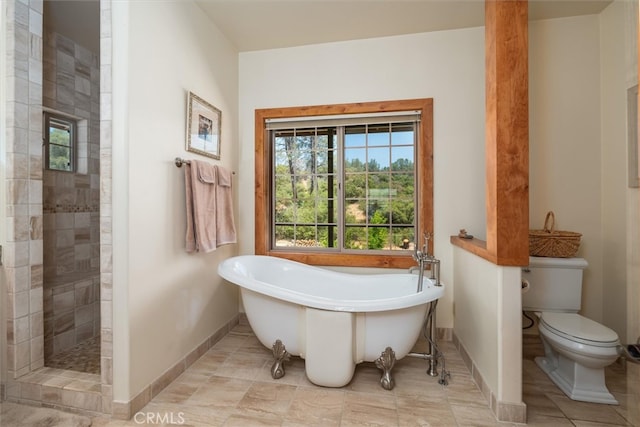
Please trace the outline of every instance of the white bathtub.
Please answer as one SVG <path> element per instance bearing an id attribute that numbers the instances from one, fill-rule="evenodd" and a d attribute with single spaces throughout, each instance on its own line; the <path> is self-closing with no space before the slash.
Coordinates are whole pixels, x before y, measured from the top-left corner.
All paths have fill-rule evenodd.
<path id="1" fill-rule="evenodd" d="M 387 347 L 391 347 L 397 360 L 407 355 L 418 339 L 429 303 L 443 297 L 444 286 L 435 286 L 432 280 L 425 278 L 422 292 L 417 293 L 418 274 L 351 274 L 337 272 L 275 257 L 248 255 L 229 258 L 219 265 L 218 272 L 223 278 L 241 287 L 241 296 L 248 320 L 256 336 L 265 347 L 271 348 L 278 339 L 284 344 L 288 353 L 305 359 L 305 370 L 310 381 L 320 386 L 339 387 L 349 384 L 357 363 L 376 361 Z"/>

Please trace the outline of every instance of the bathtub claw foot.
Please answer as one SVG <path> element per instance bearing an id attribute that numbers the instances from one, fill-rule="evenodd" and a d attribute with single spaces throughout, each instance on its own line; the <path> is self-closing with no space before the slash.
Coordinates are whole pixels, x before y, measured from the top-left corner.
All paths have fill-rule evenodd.
<path id="1" fill-rule="evenodd" d="M 281 378 L 285 375 L 284 362 L 288 362 L 290 360 L 290 356 L 281 340 L 276 340 L 272 347 L 273 350 L 274 362 L 271 368 L 271 374 L 273 379 L 277 379 Z"/>
<path id="2" fill-rule="evenodd" d="M 375 360 L 375 365 L 383 371 L 380 381 L 381 386 L 386 390 L 391 390 L 395 387 L 395 382 L 391 374 L 391 371 L 394 366 L 396 361 L 395 354 L 391 347 L 387 347 L 384 352 L 382 352 L 380 357 Z"/>

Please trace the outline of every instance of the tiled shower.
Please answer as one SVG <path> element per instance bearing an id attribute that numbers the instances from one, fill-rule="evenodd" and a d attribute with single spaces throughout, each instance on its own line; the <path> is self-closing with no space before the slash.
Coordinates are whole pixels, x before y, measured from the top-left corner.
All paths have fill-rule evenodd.
<path id="1" fill-rule="evenodd" d="M 43 110 L 75 118 L 77 125 L 76 171 L 70 172 L 44 169 L 43 174 L 43 294 L 44 348 L 45 366 L 49 366 L 48 361 L 59 354 L 100 335 L 100 217 L 99 213 L 100 199 L 99 151 L 100 127 L 100 75 L 98 55 L 61 34 L 48 31 L 45 21 L 43 52 Z"/>
<path id="2" fill-rule="evenodd" d="M 85 3 L 101 18 L 97 37 L 100 70 L 99 97 L 91 86 L 90 107 L 92 122 L 97 106 L 101 112 L 97 123 L 87 123 L 87 132 L 88 150 L 99 150 L 99 227 L 100 241 L 99 292 L 92 294 L 100 303 L 100 335 L 92 340 L 99 343 L 99 375 L 44 367 L 44 238 L 45 196 L 43 140 L 43 113 L 53 105 L 58 109 L 73 107 L 74 116 L 82 119 L 84 113 L 75 109 L 81 104 L 67 103 L 69 91 L 58 93 L 57 85 L 49 85 L 53 79 L 53 58 L 44 56 L 52 53 L 49 39 L 45 42 L 47 6 L 72 4 L 52 1 L 0 0 L 0 11 L 5 19 L 0 20 L 0 49 L 7 64 L 0 73 L 5 85 L 4 112 L 0 107 L 0 117 L 4 118 L 6 143 L 3 147 L 6 158 L 6 244 L 2 249 L 6 291 L 6 309 L 3 313 L 6 321 L 6 346 L 0 358 L 6 361 L 6 376 L 0 383 L 0 399 L 38 405 L 54 405 L 75 410 L 112 413 L 112 284 L 111 165 L 111 0 Z M 86 80 L 81 78 L 76 82 L 76 55 L 74 47 L 73 62 L 73 89 L 86 91 Z M 64 380 L 67 374 L 82 379 L 81 383 L 91 388 L 79 390 Z M 94 151 L 86 151 L 87 166 L 96 159 Z M 86 260 L 85 247 L 81 247 L 78 260 Z M 89 178 L 89 190 L 96 188 L 96 178 Z M 47 204 L 47 221 L 53 218 Z M 57 51 L 55 57 L 56 68 L 60 65 Z M 96 213 L 89 212 L 90 225 Z M 76 320 L 74 283 L 74 327 Z M 89 81 L 96 83 L 93 70 Z M 64 87 L 71 88 L 70 79 Z M 55 70 L 56 82 L 60 73 Z M 63 62 L 70 59 L 62 55 Z M 99 126 L 101 132 L 93 134 Z M 72 257 L 67 250 L 67 260 Z"/>

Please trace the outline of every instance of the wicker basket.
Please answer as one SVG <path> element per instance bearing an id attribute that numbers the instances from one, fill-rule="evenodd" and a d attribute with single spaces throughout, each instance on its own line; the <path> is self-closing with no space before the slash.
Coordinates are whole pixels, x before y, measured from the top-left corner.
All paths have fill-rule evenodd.
<path id="1" fill-rule="evenodd" d="M 581 233 L 566 231 L 560 231 L 554 230 L 555 217 L 553 212 L 549 211 L 546 216 L 543 230 L 529 230 L 529 252 L 531 256 L 546 257 L 558 257 L 563 258 L 575 256 L 580 245 Z"/>

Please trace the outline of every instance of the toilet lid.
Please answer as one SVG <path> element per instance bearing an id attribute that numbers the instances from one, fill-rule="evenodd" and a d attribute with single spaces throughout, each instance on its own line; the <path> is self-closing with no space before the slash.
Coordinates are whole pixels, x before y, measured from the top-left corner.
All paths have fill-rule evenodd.
<path id="1" fill-rule="evenodd" d="M 614 331 L 594 321 L 574 313 L 566 313 L 542 312 L 541 321 L 554 332 L 560 335 L 577 342 L 594 343 L 609 343 L 614 344 L 618 342 L 618 336 Z"/>

